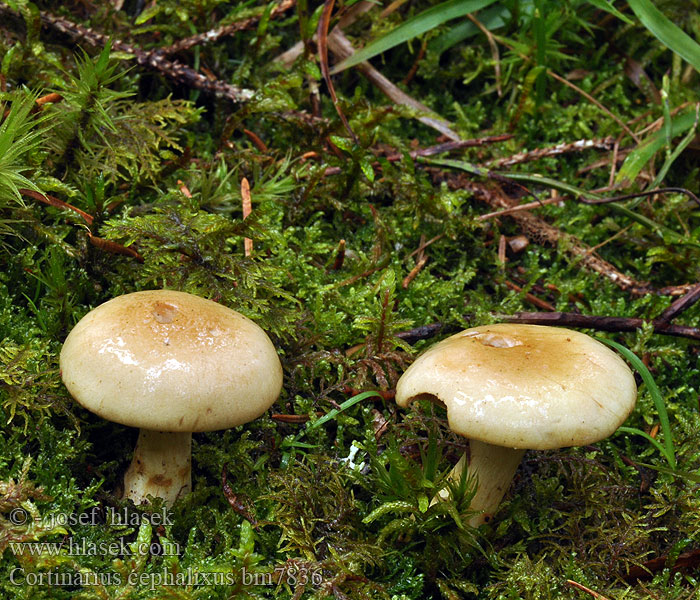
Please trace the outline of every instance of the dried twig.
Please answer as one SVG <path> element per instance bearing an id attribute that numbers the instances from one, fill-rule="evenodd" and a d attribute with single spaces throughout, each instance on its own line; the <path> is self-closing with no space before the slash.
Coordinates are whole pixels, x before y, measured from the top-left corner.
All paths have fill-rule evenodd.
<path id="1" fill-rule="evenodd" d="M 695 284 L 683 284 L 656 289 L 646 282 L 641 282 L 623 273 L 610 263 L 601 258 L 574 236 L 567 234 L 525 210 L 519 212 L 512 212 L 508 215 L 515 220 L 529 239 L 538 243 L 557 247 L 562 240 L 567 251 L 582 266 L 607 278 L 623 290 L 635 295 L 644 295 L 650 293 L 677 296 L 686 294 Z M 496 188 L 470 180 L 464 173 L 450 173 L 440 169 L 429 169 L 437 180 L 446 180 L 450 189 L 467 189 L 472 192 L 475 198 L 499 209 L 510 209 L 514 208 L 508 198 Z"/>
<path id="2" fill-rule="evenodd" d="M 528 292 L 524 292 L 524 299 L 541 309 L 552 312 L 556 311 L 555 307 L 549 303 Z M 523 293 L 523 288 L 510 281 L 507 280 L 503 283 L 510 289 L 519 293 Z"/>
<path id="3" fill-rule="evenodd" d="M 507 258 L 506 253 L 507 241 L 505 235 L 501 234 L 499 238 L 497 255 L 497 259 L 501 266 L 505 265 Z"/>
<path id="4" fill-rule="evenodd" d="M 84 42 L 94 47 L 103 47 L 110 43 L 112 49 L 133 55 L 137 64 L 142 67 L 151 70 L 155 70 L 177 83 L 191 87 L 212 95 L 235 102 L 249 101 L 254 95 L 254 91 L 238 87 L 217 79 L 209 79 L 197 71 L 178 62 L 168 60 L 157 51 L 145 51 L 123 41 L 112 38 L 64 18 L 41 11 L 40 16 L 43 27 L 68 37 L 75 43 Z M 17 17 L 17 15 L 6 6 L 0 3 L 0 15 Z"/>
<path id="5" fill-rule="evenodd" d="M 415 59 L 413 64 L 409 70 L 407 74 L 401 82 L 405 86 L 409 84 L 417 72 L 420 64 L 420 61 L 424 58 L 427 47 L 427 40 L 424 40 Z"/>
<path id="6" fill-rule="evenodd" d="M 423 242 L 421 237 L 421 242 L 418 248 L 409 254 L 407 258 L 410 258 L 417 254 L 422 254 L 426 248 L 446 235 L 444 234 L 439 234 L 427 241 Z"/>
<path id="7" fill-rule="evenodd" d="M 413 268 L 403 280 L 402 283 L 402 288 L 407 289 L 410 284 L 427 262 L 428 261 L 428 257 L 424 255 L 417 260 L 416 264 Z"/>
<path id="8" fill-rule="evenodd" d="M 700 300 L 700 283 L 698 283 L 685 295 L 675 301 L 655 319 L 657 323 L 667 323 L 689 308 L 699 300 Z"/>
<path id="9" fill-rule="evenodd" d="M 459 135 L 451 129 L 451 124 L 443 119 L 433 116 L 433 111 L 404 92 L 367 62 L 363 62 L 355 66 L 361 73 L 395 103 L 412 108 L 422 114 L 416 118 L 426 125 L 438 131 L 452 140 L 459 141 Z M 352 55 L 355 51 L 350 42 L 345 36 L 340 28 L 336 27 L 328 37 L 328 47 L 336 57 L 342 60 Z"/>
<path id="10" fill-rule="evenodd" d="M 600 109 L 604 112 L 611 118 L 618 123 L 621 127 L 635 142 L 640 143 L 640 139 L 624 122 L 611 111 L 591 95 L 586 92 L 582 89 L 559 75 L 550 69 L 546 69 L 546 74 L 574 90 Z"/>
<path id="11" fill-rule="evenodd" d="M 590 589 L 579 583 L 572 580 L 566 580 L 567 585 L 573 587 L 591 595 L 595 600 L 608 600 L 606 597 Z"/>
<path id="12" fill-rule="evenodd" d="M 332 11 L 334 6 L 335 0 L 325 0 L 323 10 L 318 23 L 317 32 L 317 36 L 318 56 L 322 74 L 325 81 L 334 106 L 345 128 L 356 145 L 360 143 L 350 126 L 340 106 L 330 74 L 328 59 L 329 36 L 328 33 Z"/>
<path id="13" fill-rule="evenodd" d="M 495 73 L 497 96 L 502 97 L 501 74 L 500 56 L 497 45 L 493 35 L 473 14 L 469 13 L 466 16 L 486 37 L 490 47 L 494 64 L 494 69 Z"/>
<path id="14" fill-rule="evenodd" d="M 162 56 L 166 56 L 178 53 L 199 45 L 204 45 L 214 43 L 241 31 L 251 29 L 257 25 L 262 17 L 254 16 L 180 40 L 169 46 L 161 48 L 155 52 Z M 285 12 L 296 5 L 296 0 L 282 0 L 277 6 L 270 11 L 269 18 L 274 18 Z"/>
<path id="15" fill-rule="evenodd" d="M 514 165 L 537 160 L 547 157 L 555 156 L 567 153 L 584 151 L 589 149 L 608 150 L 612 149 L 616 141 L 612 136 L 601 139 L 588 139 L 578 140 L 573 142 L 561 143 L 551 147 L 541 148 L 536 149 L 519 153 L 509 157 L 494 159 L 486 163 L 489 168 L 498 169 L 510 167 Z"/>
<path id="16" fill-rule="evenodd" d="M 486 220 L 503 216 L 507 216 L 517 212 L 538 208 L 546 205 L 559 203 L 563 201 L 561 197 L 555 197 L 546 200 L 536 201 L 511 207 L 505 209 L 484 214 L 477 217 L 478 221 Z"/>
<path id="17" fill-rule="evenodd" d="M 585 328 L 611 332 L 634 331 L 648 324 L 652 326 L 655 333 L 691 339 L 700 341 L 700 328 L 681 325 L 675 325 L 659 321 L 658 319 L 648 320 L 637 318 L 587 315 L 563 312 L 522 312 L 509 315 L 498 315 L 499 318 L 506 322 L 511 322 Z"/>

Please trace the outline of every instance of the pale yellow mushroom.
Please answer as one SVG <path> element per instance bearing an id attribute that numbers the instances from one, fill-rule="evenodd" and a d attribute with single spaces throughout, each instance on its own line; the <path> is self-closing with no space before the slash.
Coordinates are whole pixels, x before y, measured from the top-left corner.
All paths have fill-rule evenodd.
<path id="1" fill-rule="evenodd" d="M 218 303 L 190 294 L 167 290 L 137 292 L 117 297 L 92 310 L 72 329 L 65 342 L 59 359 L 63 381 L 74 399 L 89 410 L 110 421 L 140 428 L 140 434 L 131 464 L 124 478 L 124 496 L 139 504 L 149 495 L 163 498 L 168 505 L 191 490 L 191 433 L 230 428 L 252 421 L 266 411 L 277 399 L 282 387 L 282 368 L 274 346 L 263 330 L 248 318 Z"/>
<path id="2" fill-rule="evenodd" d="M 605 345 L 582 333 L 562 328 L 514 324 L 497 324 L 465 330 L 431 347 L 406 370 L 397 385 L 396 402 L 404 408 L 415 399 L 428 398 L 446 406 L 449 426 L 456 433 L 469 439 L 469 450 L 449 475 L 458 480 L 465 467 L 479 479 L 477 489 L 470 508 L 478 513 L 469 524 L 480 525 L 495 512 L 512 479 L 526 449 L 550 449 L 589 444 L 607 437 L 619 427 L 634 408 L 637 392 L 633 374 L 624 361 Z M 437 497 L 447 497 L 447 490 L 442 490 Z"/>

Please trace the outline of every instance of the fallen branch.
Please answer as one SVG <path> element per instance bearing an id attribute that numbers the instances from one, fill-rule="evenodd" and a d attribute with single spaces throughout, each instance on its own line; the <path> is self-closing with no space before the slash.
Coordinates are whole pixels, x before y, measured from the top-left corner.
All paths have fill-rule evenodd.
<path id="1" fill-rule="evenodd" d="M 664 311 L 657 317 L 656 321 L 660 323 L 665 323 L 669 322 L 696 303 L 700 298 L 700 283 L 698 283 L 685 295 L 675 301 Z"/>
<path id="2" fill-rule="evenodd" d="M 443 119 L 433 116 L 433 111 L 404 92 L 367 62 L 363 62 L 355 66 L 362 74 L 394 103 L 412 108 L 422 114 L 417 116 L 417 120 L 438 131 L 452 140 L 460 141 L 459 135 L 451 129 L 451 124 Z M 354 54 L 355 50 L 340 28 L 336 27 L 327 37 L 328 47 L 337 58 L 342 60 Z"/>
<path id="3" fill-rule="evenodd" d="M 497 188 L 473 181 L 466 174 L 449 172 L 431 166 L 429 170 L 437 181 L 445 181 L 450 189 L 465 189 L 470 191 L 476 199 L 483 202 L 496 209 L 508 211 L 508 215 L 515 220 L 529 239 L 539 244 L 566 248 L 567 253 L 582 266 L 605 277 L 623 290 L 635 295 L 645 295 L 651 293 L 662 295 L 680 296 L 688 293 L 695 284 L 685 284 L 655 288 L 647 282 L 641 282 L 620 271 L 613 265 L 600 257 L 574 236 L 563 232 L 526 210 L 513 211 L 516 206 Z"/>
<path id="4" fill-rule="evenodd" d="M 94 47 L 104 47 L 110 43 L 113 50 L 133 55 L 137 64 L 146 69 L 158 71 L 163 75 L 179 84 L 194 88 L 219 98 L 226 99 L 236 103 L 250 100 L 255 95 L 253 90 L 237 87 L 217 79 L 209 79 L 197 71 L 181 63 L 169 60 L 157 51 L 146 51 L 117 39 L 112 38 L 64 18 L 41 11 L 40 16 L 42 27 L 68 37 L 73 43 L 84 42 Z M 0 4 L 0 16 L 8 16 L 19 18 L 17 14 L 9 9 L 6 5 Z"/>

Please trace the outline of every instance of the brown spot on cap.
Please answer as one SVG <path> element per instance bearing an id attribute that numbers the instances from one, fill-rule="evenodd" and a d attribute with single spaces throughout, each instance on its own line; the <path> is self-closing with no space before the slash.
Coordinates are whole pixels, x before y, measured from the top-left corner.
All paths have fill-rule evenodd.
<path id="1" fill-rule="evenodd" d="M 396 403 L 405 407 L 415 398 L 436 397 L 446 405 L 450 429 L 468 438 L 511 448 L 549 449 L 592 443 L 610 435 L 625 419 L 634 407 L 636 399 L 636 387 L 633 374 L 623 360 L 607 347 L 585 334 L 561 328 L 515 324 L 495 324 L 465 330 L 431 347 L 410 366 L 397 383 Z"/>
<path id="2" fill-rule="evenodd" d="M 80 404 L 107 419 L 131 426 L 160 431 L 209 431 L 234 427 L 257 418 L 276 400 L 282 385 L 282 368 L 274 346 L 261 328 L 241 314 L 213 301 L 173 290 L 151 290 L 119 296 L 95 308 L 76 325 L 67 338 L 60 356 L 60 368 L 69 391 Z"/>
<path id="3" fill-rule="evenodd" d="M 169 303 L 163 302 L 155 302 L 152 313 L 156 321 L 163 324 L 171 323 L 176 318 L 178 311 L 177 307 Z"/>

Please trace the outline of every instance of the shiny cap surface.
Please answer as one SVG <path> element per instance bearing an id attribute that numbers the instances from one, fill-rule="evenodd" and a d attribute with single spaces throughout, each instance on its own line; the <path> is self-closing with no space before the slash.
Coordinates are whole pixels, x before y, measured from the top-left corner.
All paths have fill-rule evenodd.
<path id="1" fill-rule="evenodd" d="M 86 408 L 108 420 L 131 426 L 162 431 L 193 432 L 223 429 L 249 422 L 262 414 L 277 398 L 282 388 L 282 367 L 272 342 L 259 326 L 241 314 L 215 302 L 186 293 L 167 290 L 155 290 L 132 293 L 117 297 L 93 309 L 75 326 L 66 339 L 60 357 L 62 378 L 71 395 Z"/>
<path id="2" fill-rule="evenodd" d="M 624 361 L 605 345 L 582 333 L 562 328 L 519 324 L 495 324 L 465 330 L 431 347 L 406 370 L 397 385 L 396 402 L 404 408 L 413 400 L 423 397 L 437 399 L 446 406 L 450 429 L 463 436 L 506 447 L 526 449 L 549 449 L 593 443 L 610 435 L 622 424 L 635 406 L 637 391 L 633 374 Z"/>

